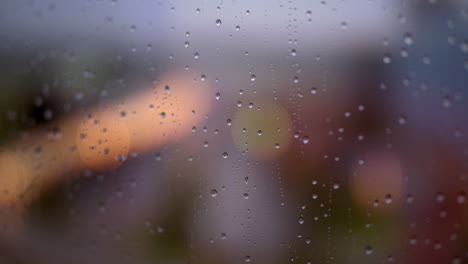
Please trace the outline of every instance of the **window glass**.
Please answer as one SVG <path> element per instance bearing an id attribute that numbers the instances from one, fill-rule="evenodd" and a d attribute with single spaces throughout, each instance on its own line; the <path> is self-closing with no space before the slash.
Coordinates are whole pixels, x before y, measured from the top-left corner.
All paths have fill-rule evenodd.
<path id="1" fill-rule="evenodd" d="M 468 103 L 468 3 L 463 0 L 340 0 L 336 1 L 280 0 L 276 1 L 96 0 L 3 0 L 0 7 L 0 263 L 110 263 L 114 264 L 147 263 L 296 263 L 305 264 L 328 263 L 468 263 Z"/>

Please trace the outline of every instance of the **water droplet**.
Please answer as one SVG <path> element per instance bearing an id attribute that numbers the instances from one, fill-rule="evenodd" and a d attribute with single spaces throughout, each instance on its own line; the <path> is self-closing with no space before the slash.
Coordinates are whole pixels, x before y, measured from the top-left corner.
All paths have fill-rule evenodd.
<path id="1" fill-rule="evenodd" d="M 35 154 L 37 155 L 41 155 L 42 153 L 42 147 L 41 146 L 37 146 L 34 150 Z M 105 152 L 104 154 L 106 154 Z"/>
<path id="2" fill-rule="evenodd" d="M 303 144 L 308 144 L 309 142 L 309 138 L 306 136 L 304 136 L 302 140 Z"/>
<path id="3" fill-rule="evenodd" d="M 159 226 L 157 228 L 157 232 L 159 233 L 163 233 L 164 232 L 164 228 L 163 228 Z"/>
<path id="4" fill-rule="evenodd" d="M 251 257 L 249 256 L 245 256 L 244 261 L 246 262 L 250 262 L 251 261 Z"/>
<path id="5" fill-rule="evenodd" d="M 464 204 L 466 201 L 466 193 L 462 191 L 463 192 L 458 193 L 457 197 L 456 199 L 458 204 Z"/>
<path id="6" fill-rule="evenodd" d="M 407 122 L 407 118 L 404 116 L 400 116 L 398 120 L 398 123 L 401 125 L 405 125 Z"/>
<path id="7" fill-rule="evenodd" d="M 449 35 L 447 39 L 448 44 L 451 45 L 455 45 L 456 41 L 456 39 L 453 35 Z"/>
<path id="8" fill-rule="evenodd" d="M 413 38 L 411 34 L 409 33 L 405 33 L 404 37 L 403 38 L 404 43 L 409 46 L 413 44 Z"/>
<path id="9" fill-rule="evenodd" d="M 440 203 L 444 202 L 445 200 L 445 196 L 444 194 L 439 192 L 439 193 L 436 194 L 436 201 Z"/>
<path id="10" fill-rule="evenodd" d="M 384 53 L 383 60 L 382 58 L 384 64 L 390 64 L 392 60 L 392 58 L 390 54 L 386 53 L 385 55 Z"/>
<path id="11" fill-rule="evenodd" d="M 223 22 L 219 19 L 217 19 L 216 22 L 215 21 L 217 27 L 220 27 L 222 23 Z"/>
<path id="12" fill-rule="evenodd" d="M 343 21 L 342 23 L 341 21 L 341 28 L 344 30 L 346 30 L 348 26 L 347 22 Z"/>
<path id="13" fill-rule="evenodd" d="M 373 206 L 375 207 L 379 207 L 380 203 L 378 199 L 376 199 L 375 201 L 374 199 Z"/>
<path id="14" fill-rule="evenodd" d="M 212 189 L 210 193 L 212 197 L 216 197 L 218 195 L 218 191 L 216 189 Z"/>
<path id="15" fill-rule="evenodd" d="M 264 133 L 260 130 L 258 130 L 257 133 L 258 136 L 260 136 Z"/>
<path id="16" fill-rule="evenodd" d="M 238 24 L 235 28 L 236 31 L 239 31 L 240 30 L 240 26 Z"/>
<path id="17" fill-rule="evenodd" d="M 48 109 L 43 112 L 43 116 L 45 120 L 50 120 L 48 121 L 52 120 L 53 116 L 53 114 L 52 110 Z"/>
<path id="18" fill-rule="evenodd" d="M 160 114 L 161 118 L 165 119 L 164 118 L 166 117 L 166 113 L 165 112 L 161 112 Z"/>
<path id="19" fill-rule="evenodd" d="M 409 55 L 408 51 L 407 49 L 403 47 L 400 52 L 400 55 L 404 58 L 408 57 Z"/>
<path id="20" fill-rule="evenodd" d="M 442 247 L 442 243 L 438 242 L 437 241 L 434 245 L 434 250 L 440 250 Z"/>
<path id="21" fill-rule="evenodd" d="M 452 103 L 452 101 L 450 97 L 448 96 L 447 96 L 443 98 L 442 103 L 443 107 L 447 108 L 451 107 Z"/>
<path id="22" fill-rule="evenodd" d="M 253 83 L 256 79 L 256 76 L 255 75 L 251 75 L 250 78 L 250 79 Z"/>
<path id="23" fill-rule="evenodd" d="M 371 246 L 367 246 L 365 249 L 365 254 L 367 255 L 371 255 L 373 252 L 373 248 Z"/>
<path id="24" fill-rule="evenodd" d="M 468 51 L 468 42 L 464 41 L 466 42 L 461 43 L 460 45 L 460 49 L 463 53 L 467 53 Z"/>
<path id="25" fill-rule="evenodd" d="M 408 194 L 406 198 L 406 201 L 408 204 L 413 203 L 414 199 L 414 197 L 410 194 Z"/>
<path id="26" fill-rule="evenodd" d="M 332 187 L 333 187 L 334 190 L 338 190 L 340 188 L 340 184 L 336 182 L 335 182 Z"/>
<path id="27" fill-rule="evenodd" d="M 392 202 L 392 195 L 391 194 L 387 194 L 385 197 L 385 203 L 387 204 L 391 204 Z"/>
<path id="28" fill-rule="evenodd" d="M 228 158 L 228 153 L 226 152 L 225 151 L 222 155 L 223 158 L 226 159 Z"/>
<path id="29" fill-rule="evenodd" d="M 95 73 L 89 69 L 85 69 L 83 72 L 83 77 L 87 79 L 91 79 L 95 78 Z"/>
<path id="30" fill-rule="evenodd" d="M 297 54 L 297 53 L 296 49 L 292 49 L 291 52 L 291 56 L 296 56 Z"/>
<path id="31" fill-rule="evenodd" d="M 293 135 L 294 140 L 295 139 L 298 139 L 300 135 L 299 136 L 299 132 L 295 132 Z"/>
<path id="32" fill-rule="evenodd" d="M 303 225 L 305 221 L 304 220 L 301 216 L 300 218 L 299 216 L 298 223 L 302 225 L 302 223 Z"/>

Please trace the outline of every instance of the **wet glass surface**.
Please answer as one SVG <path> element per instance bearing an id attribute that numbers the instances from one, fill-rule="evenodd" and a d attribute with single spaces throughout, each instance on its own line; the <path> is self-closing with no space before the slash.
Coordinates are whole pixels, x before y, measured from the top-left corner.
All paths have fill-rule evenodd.
<path id="1" fill-rule="evenodd" d="M 296 263 L 305 264 L 328 263 L 468 263 L 468 103 L 468 2 L 460 0 L 268 1 L 205 1 L 95 0 L 71 1 L 3 0 L 0 9 L 0 264 L 21 263 L 111 263 L 115 264 L 146 263 Z"/>

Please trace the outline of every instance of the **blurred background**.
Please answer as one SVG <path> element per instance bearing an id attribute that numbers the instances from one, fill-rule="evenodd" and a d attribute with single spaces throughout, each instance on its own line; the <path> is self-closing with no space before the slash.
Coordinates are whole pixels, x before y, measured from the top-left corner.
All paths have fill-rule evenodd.
<path id="1" fill-rule="evenodd" d="M 97 0 L 1 0 L 0 11 L 0 264 L 111 263 L 116 264 L 143 263 L 338 263 L 468 263 L 468 102 L 468 2 L 461 0 L 271 1 Z"/>

